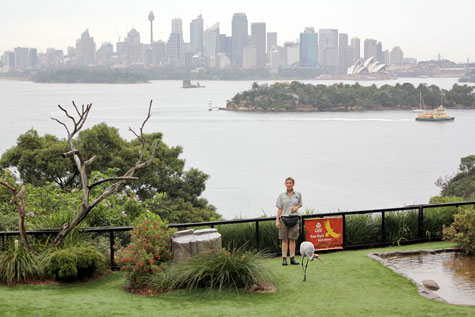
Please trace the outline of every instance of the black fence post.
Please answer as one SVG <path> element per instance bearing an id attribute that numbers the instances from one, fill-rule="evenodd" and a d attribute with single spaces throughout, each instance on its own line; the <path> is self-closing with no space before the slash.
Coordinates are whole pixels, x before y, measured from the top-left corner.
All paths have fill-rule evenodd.
<path id="1" fill-rule="evenodd" d="M 343 233 L 342 231 L 343 236 L 343 240 L 342 247 L 344 248 L 346 245 L 346 233 L 345 235 L 346 229 L 346 219 L 345 214 L 342 214 L 342 219 Z"/>
<path id="2" fill-rule="evenodd" d="M 114 259 L 114 231 L 112 230 L 109 231 L 110 247 L 110 259 L 111 267 L 112 269 L 116 268 L 116 265 Z"/>
<path id="3" fill-rule="evenodd" d="M 418 236 L 422 241 L 423 237 L 423 214 L 424 210 L 422 206 L 419 206 L 418 211 Z"/>
<path id="4" fill-rule="evenodd" d="M 4 250 L 6 250 L 5 243 L 5 234 L 3 234 L 2 237 L 2 246 L 0 250 L 6 251 Z"/>
<path id="5" fill-rule="evenodd" d="M 385 225 L 385 212 L 383 211 L 380 213 L 382 214 L 381 217 L 381 221 L 382 237 L 382 242 L 386 242 L 386 238 Z"/>
<path id="6" fill-rule="evenodd" d="M 259 249 L 260 239 L 259 226 L 259 222 L 257 219 L 255 224 L 256 238 L 256 249 Z"/>

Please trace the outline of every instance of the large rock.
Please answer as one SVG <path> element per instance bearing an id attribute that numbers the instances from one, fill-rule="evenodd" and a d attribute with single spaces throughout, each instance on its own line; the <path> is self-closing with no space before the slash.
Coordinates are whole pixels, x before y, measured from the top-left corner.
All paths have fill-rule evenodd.
<path id="1" fill-rule="evenodd" d="M 222 246 L 221 234 L 216 229 L 208 228 L 210 229 L 192 230 L 185 230 L 177 232 L 172 236 L 172 240 L 173 262 L 180 262 L 201 253 L 212 252 L 217 252 L 221 250 Z"/>
<path id="2" fill-rule="evenodd" d="M 440 289 L 439 285 L 434 281 L 432 280 L 423 280 L 422 283 L 427 289 L 435 291 Z"/>

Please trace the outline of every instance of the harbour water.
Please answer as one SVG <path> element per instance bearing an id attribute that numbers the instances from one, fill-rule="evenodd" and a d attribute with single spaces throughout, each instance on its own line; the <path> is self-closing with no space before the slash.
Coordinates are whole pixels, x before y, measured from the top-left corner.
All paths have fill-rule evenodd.
<path id="1" fill-rule="evenodd" d="M 165 142 L 171 146 L 182 145 L 187 168 L 195 167 L 210 175 L 204 197 L 218 208 L 218 212 L 228 219 L 239 217 L 247 218 L 275 214 L 275 201 L 279 193 L 284 190 L 284 179 L 289 175 L 296 179 L 295 189 L 303 194 L 304 208 L 316 212 L 325 212 L 401 206 L 409 204 L 427 203 L 430 197 L 438 194 L 439 190 L 434 184 L 438 177 L 455 174 L 461 157 L 475 153 L 475 110 L 448 110 L 449 114 L 456 117 L 455 122 L 438 123 L 416 122 L 414 113 L 407 111 L 324 113 L 244 113 L 224 111 L 208 111 L 208 99 L 212 100 L 214 106 L 221 107 L 237 93 L 251 87 L 253 81 L 200 81 L 205 89 L 181 89 L 182 81 L 157 81 L 147 84 L 123 85 L 93 84 L 37 84 L 29 82 L 0 80 L 0 107 L 2 111 L 0 130 L 0 153 L 14 145 L 18 136 L 33 127 L 42 134 L 47 133 L 65 137 L 64 128 L 49 118 L 53 116 L 62 117 L 57 105 L 70 106 L 73 99 L 77 104 L 94 103 L 93 109 L 85 127 L 104 122 L 119 129 L 122 136 L 130 140 L 134 136 L 128 132 L 128 126 L 138 128 L 145 117 L 149 101 L 154 100 L 153 115 L 146 128 L 146 132 L 163 131 Z M 442 88 L 451 88 L 456 78 L 423 78 L 359 83 L 363 85 L 378 85 L 410 82 L 417 86 L 421 83 L 435 84 Z M 304 82 L 331 84 L 333 81 L 306 81 Z"/>

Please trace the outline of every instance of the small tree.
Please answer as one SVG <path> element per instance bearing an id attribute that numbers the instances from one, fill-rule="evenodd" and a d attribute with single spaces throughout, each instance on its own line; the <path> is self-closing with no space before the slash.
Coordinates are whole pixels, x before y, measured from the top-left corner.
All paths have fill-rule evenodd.
<path id="1" fill-rule="evenodd" d="M 467 206 L 465 207 L 459 207 L 459 211 L 454 215 L 454 222 L 448 227 L 443 227 L 444 238 L 454 241 L 457 247 L 463 251 L 468 254 L 475 254 L 475 209 L 471 206 Z"/>

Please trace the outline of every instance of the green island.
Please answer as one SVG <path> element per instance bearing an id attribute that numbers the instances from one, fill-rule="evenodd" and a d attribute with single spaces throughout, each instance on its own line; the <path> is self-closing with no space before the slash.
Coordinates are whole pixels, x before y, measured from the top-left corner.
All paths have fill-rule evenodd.
<path id="1" fill-rule="evenodd" d="M 408 110 L 420 107 L 420 94 L 422 96 L 426 107 L 436 107 L 441 104 L 448 108 L 475 108 L 475 87 L 455 84 L 450 90 L 442 89 L 435 85 L 428 86 L 421 84 L 416 87 L 409 83 L 390 85 L 384 85 L 379 88 L 375 85 L 363 86 L 357 83 L 351 85 L 340 83 L 328 86 L 321 84 L 316 85 L 293 81 L 289 82 L 279 82 L 271 85 L 254 83 L 251 89 L 237 94 L 226 103 L 226 110 L 241 111 L 264 111 L 279 112 L 288 111 L 303 112 L 326 111 L 354 111 L 377 110 Z"/>

